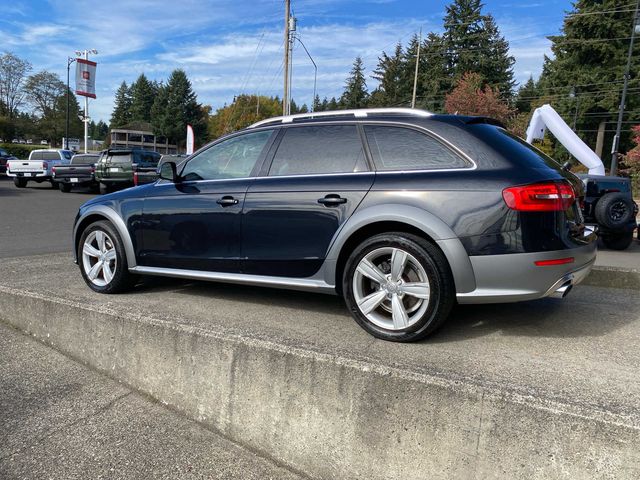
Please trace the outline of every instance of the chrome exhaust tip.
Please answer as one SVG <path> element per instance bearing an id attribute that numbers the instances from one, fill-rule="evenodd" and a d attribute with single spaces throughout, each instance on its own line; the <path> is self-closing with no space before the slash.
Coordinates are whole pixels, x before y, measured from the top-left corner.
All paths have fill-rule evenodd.
<path id="1" fill-rule="evenodd" d="M 551 297 L 556 298 L 561 298 L 559 299 L 566 297 L 573 287 L 572 281 L 570 280 L 566 282 L 551 294 Z"/>

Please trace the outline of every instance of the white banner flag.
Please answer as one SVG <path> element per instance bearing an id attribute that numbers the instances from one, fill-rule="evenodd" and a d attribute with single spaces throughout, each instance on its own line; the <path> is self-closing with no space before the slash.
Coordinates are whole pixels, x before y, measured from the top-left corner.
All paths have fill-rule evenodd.
<path id="1" fill-rule="evenodd" d="M 96 99 L 95 88 L 95 79 L 97 63 L 85 59 L 77 58 L 76 61 L 76 94 Z"/>
<path id="2" fill-rule="evenodd" d="M 193 154 L 194 148 L 194 133 L 191 125 L 187 125 L 187 133 L 186 150 L 186 154 L 189 155 Z"/>

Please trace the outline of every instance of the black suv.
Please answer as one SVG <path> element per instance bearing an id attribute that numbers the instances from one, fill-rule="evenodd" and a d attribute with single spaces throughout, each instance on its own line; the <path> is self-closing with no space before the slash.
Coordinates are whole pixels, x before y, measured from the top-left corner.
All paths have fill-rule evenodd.
<path id="1" fill-rule="evenodd" d="M 176 167 L 176 162 L 163 162 L 158 182 L 90 200 L 81 207 L 74 225 L 74 251 L 87 286 L 100 293 L 117 293 L 134 287 L 138 275 L 159 275 L 342 294 L 356 321 L 370 333 L 385 340 L 410 341 L 426 337 L 443 323 L 455 303 L 513 302 L 551 296 L 562 297 L 588 274 L 596 257 L 596 235 L 585 227 L 578 201 L 583 195 L 583 183 L 550 158 L 487 118 L 439 115 L 411 109 L 374 109 L 306 114 L 269 119 L 210 143 Z"/>

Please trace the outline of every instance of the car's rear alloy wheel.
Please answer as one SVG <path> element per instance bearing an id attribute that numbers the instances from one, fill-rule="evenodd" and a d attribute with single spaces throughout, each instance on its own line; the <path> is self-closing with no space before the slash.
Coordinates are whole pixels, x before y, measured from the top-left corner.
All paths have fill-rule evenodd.
<path id="1" fill-rule="evenodd" d="M 375 336 L 386 340 L 403 341 L 414 341 L 425 337 L 437 329 L 447 317 L 454 301 L 455 295 L 451 273 L 445 258 L 440 250 L 432 244 L 419 237 L 403 233 L 380 234 L 364 242 L 353 252 L 346 266 L 343 287 L 347 304 L 358 323 Z"/>
<path id="2" fill-rule="evenodd" d="M 128 272 L 124 246 L 118 233 L 108 221 L 100 221 L 90 225 L 83 233 L 78 244 L 78 256 L 80 268 L 84 279 L 88 286 L 95 291 L 102 293 L 115 293 L 129 289 L 135 284 L 135 276 Z"/>

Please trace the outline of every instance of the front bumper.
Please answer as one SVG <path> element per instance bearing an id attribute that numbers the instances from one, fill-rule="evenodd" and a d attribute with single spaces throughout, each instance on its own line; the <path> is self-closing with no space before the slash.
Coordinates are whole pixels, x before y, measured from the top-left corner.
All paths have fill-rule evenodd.
<path id="1" fill-rule="evenodd" d="M 585 245 L 574 249 L 520 254 L 511 254 L 470 257 L 476 279 L 476 289 L 468 293 L 457 293 L 457 301 L 462 304 L 495 303 L 504 303 L 538 299 L 550 296 L 561 297 L 567 294 L 569 289 L 584 280 L 593 266 L 596 256 L 596 241 Z M 557 259 L 573 257 L 574 261 L 568 264 L 548 266 L 536 266 L 534 262 Z"/>

